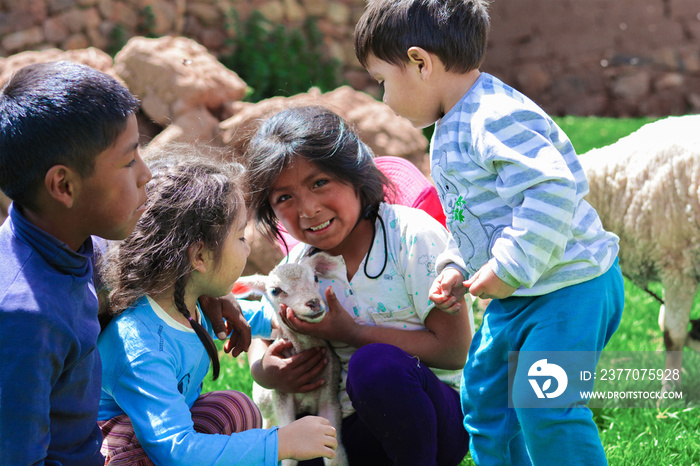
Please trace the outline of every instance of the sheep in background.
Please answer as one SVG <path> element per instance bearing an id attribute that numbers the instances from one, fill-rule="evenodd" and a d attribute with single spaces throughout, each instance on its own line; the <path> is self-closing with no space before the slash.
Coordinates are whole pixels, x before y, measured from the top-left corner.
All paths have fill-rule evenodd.
<path id="1" fill-rule="evenodd" d="M 664 334 L 664 341 L 667 354 L 666 369 L 681 369 L 681 352 L 686 345 L 700 352 L 700 341 L 696 328 L 689 335 L 688 328 L 693 301 L 700 284 L 700 114 L 679 117 L 671 117 L 645 125 L 637 131 L 608 146 L 582 154 L 580 160 L 589 182 L 590 192 L 586 198 L 597 210 L 606 229 L 620 236 L 619 262 L 624 274 L 640 286 L 645 288 L 649 281 L 660 281 L 664 290 L 659 322 Z M 699 320 L 694 322 L 694 327 L 700 325 Z"/>
<path id="2" fill-rule="evenodd" d="M 316 414 L 329 420 L 337 433 L 338 445 L 334 459 L 324 459 L 325 465 L 343 465 L 347 463 L 340 436 L 342 417 L 338 396 L 341 368 L 339 360 L 325 340 L 312 336 L 296 333 L 274 314 L 279 330 L 279 337 L 293 342 L 292 355 L 314 347 L 328 347 L 329 362 L 321 376 L 327 383 L 312 392 L 302 393 L 284 393 L 262 387 L 254 382 L 253 389 L 253 399 L 260 409 L 267 427 L 274 425 L 284 426 L 294 421 L 300 413 Z M 263 293 L 278 311 L 282 303 L 291 308 L 299 319 L 312 323 L 321 321 L 327 313 L 327 306 L 320 292 L 317 276 L 329 277 L 337 270 L 343 270 L 341 258 L 320 252 L 297 263 L 287 263 L 276 266 L 267 276 L 255 275 L 238 278 L 234 290 Z M 298 464 L 292 460 L 285 460 L 281 462 L 286 466 Z"/>

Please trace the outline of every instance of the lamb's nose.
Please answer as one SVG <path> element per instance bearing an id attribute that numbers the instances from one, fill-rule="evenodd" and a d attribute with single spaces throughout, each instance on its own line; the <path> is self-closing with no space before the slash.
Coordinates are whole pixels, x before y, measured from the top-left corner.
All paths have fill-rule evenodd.
<path id="1" fill-rule="evenodd" d="M 312 311 L 317 312 L 320 310 L 320 300 L 318 299 L 311 299 L 313 300 L 309 300 L 306 304 Z"/>

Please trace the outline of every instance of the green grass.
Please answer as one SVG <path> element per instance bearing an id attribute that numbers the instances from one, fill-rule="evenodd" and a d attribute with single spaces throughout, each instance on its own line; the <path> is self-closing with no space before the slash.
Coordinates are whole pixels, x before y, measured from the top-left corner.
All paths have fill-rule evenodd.
<path id="1" fill-rule="evenodd" d="M 645 124 L 654 121 L 654 118 L 617 119 L 613 118 L 589 117 L 580 117 L 569 116 L 565 117 L 554 117 L 554 120 L 569 137 L 573 144 L 578 154 L 583 154 L 591 149 L 605 146 L 614 142 L 638 129 Z"/>
<path id="2" fill-rule="evenodd" d="M 651 465 L 685 466 L 700 465 L 700 408 L 697 403 L 667 408 L 599 408 L 593 410 L 609 463 L 616 466 Z M 658 326 L 659 303 L 637 286 L 625 279 L 625 292 L 626 302 L 620 326 L 605 351 L 654 351 L 663 350 L 663 338 Z M 555 119 L 569 136 L 578 153 L 582 154 L 591 149 L 609 144 L 641 127 L 652 119 L 622 119 L 565 117 Z M 212 382 L 210 377 L 205 380 L 204 391 L 224 389 L 235 389 L 250 394 L 252 383 L 245 355 L 235 359 L 221 353 L 222 371 L 218 381 Z M 696 298 L 691 317 L 700 318 L 700 298 Z M 659 284 L 653 284 L 649 287 L 659 295 L 662 289 Z M 460 465 L 465 466 L 474 464 L 468 455 Z"/>

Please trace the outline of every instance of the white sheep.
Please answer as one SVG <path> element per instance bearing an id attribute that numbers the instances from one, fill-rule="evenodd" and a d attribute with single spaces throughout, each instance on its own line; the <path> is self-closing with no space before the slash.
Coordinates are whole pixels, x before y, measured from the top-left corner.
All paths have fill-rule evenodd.
<path id="1" fill-rule="evenodd" d="M 273 318 L 277 321 L 279 332 L 278 338 L 283 338 L 293 343 L 289 356 L 311 348 L 326 347 L 329 361 L 321 376 L 326 382 L 315 391 L 304 393 L 286 393 L 262 387 L 255 382 L 253 386 L 253 399 L 260 409 L 267 427 L 274 425 L 284 426 L 294 421 L 300 413 L 315 414 L 327 419 L 337 432 L 338 446 L 333 460 L 324 458 L 325 464 L 338 466 L 347 464 L 346 458 L 340 437 L 340 432 L 342 417 L 338 396 L 341 368 L 339 360 L 325 340 L 293 331 L 275 314 Z M 335 271 L 340 269 L 342 262 L 341 258 L 321 252 L 305 259 L 300 263 L 286 263 L 276 266 L 267 276 L 255 275 L 239 278 L 236 285 L 265 295 L 278 311 L 282 303 L 291 308 L 299 319 L 312 323 L 321 321 L 327 313 L 327 306 L 319 289 L 318 276 L 328 277 Z M 298 464 L 292 460 L 284 460 L 285 466 Z"/>
<path id="2" fill-rule="evenodd" d="M 652 281 L 659 281 L 663 286 L 663 300 L 659 320 L 667 353 L 666 368 L 680 369 L 684 345 L 700 352 L 700 342 L 696 328 L 689 334 L 688 327 L 692 305 L 700 283 L 700 114 L 678 117 L 671 117 L 645 125 L 637 131 L 608 146 L 582 154 L 580 160 L 589 182 L 590 192 L 586 198 L 597 210 L 606 229 L 620 236 L 619 262 L 623 273 L 642 288 Z M 699 320 L 694 322 L 694 327 L 700 325 Z"/>

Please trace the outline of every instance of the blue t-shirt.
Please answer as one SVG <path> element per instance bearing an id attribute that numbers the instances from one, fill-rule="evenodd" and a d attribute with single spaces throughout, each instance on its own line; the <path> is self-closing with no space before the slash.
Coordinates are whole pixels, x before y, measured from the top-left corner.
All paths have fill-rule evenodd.
<path id="1" fill-rule="evenodd" d="M 205 348 L 193 330 L 178 323 L 149 298 L 145 296 L 112 320 L 99 337 L 98 346 L 103 357 L 103 380 L 99 419 L 105 421 L 123 413 L 129 416 L 139 441 L 148 455 L 157 464 L 182 465 L 248 464 L 277 465 L 277 429 L 253 429 L 228 436 L 197 433 L 194 429 L 190 409 L 200 394 L 210 363 Z M 211 324 L 200 312 L 202 325 L 212 334 Z M 258 322 L 269 331 L 269 320 L 262 319 Z M 252 328 L 253 335 L 263 333 L 259 328 Z"/>
<path id="2" fill-rule="evenodd" d="M 0 374 L 0 464 L 96 465 L 105 463 L 100 451 L 102 438 L 97 419 L 101 377 L 101 365 L 96 343 L 100 328 L 97 317 L 98 304 L 93 283 L 92 242 L 89 238 L 77 253 L 30 222 L 11 204 L 8 218 L 0 228 L 0 349 L 2 360 Z"/>

